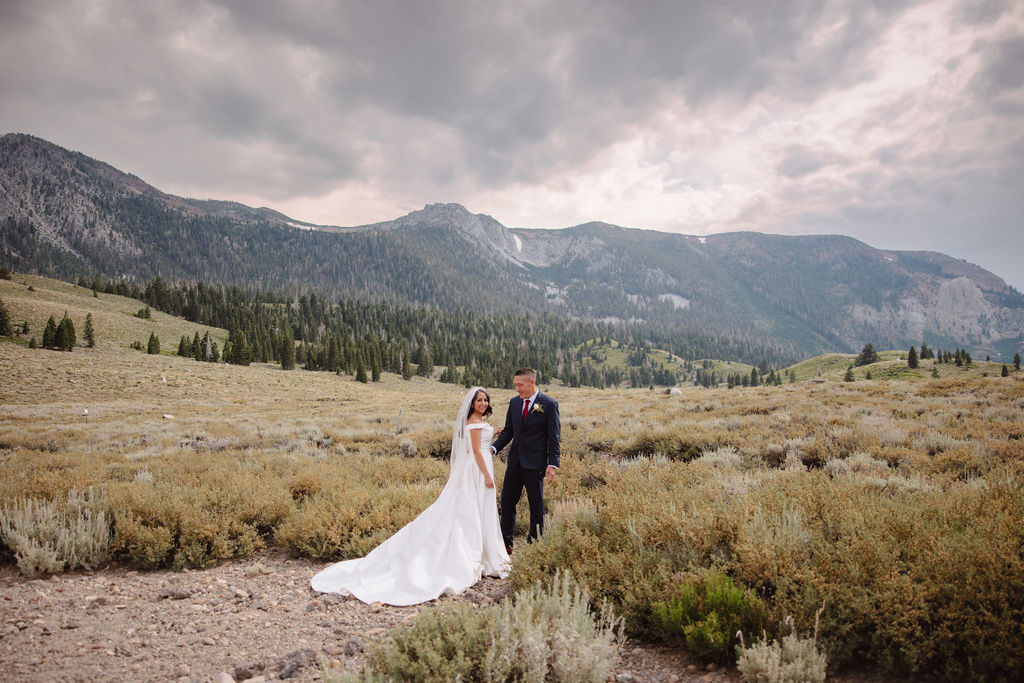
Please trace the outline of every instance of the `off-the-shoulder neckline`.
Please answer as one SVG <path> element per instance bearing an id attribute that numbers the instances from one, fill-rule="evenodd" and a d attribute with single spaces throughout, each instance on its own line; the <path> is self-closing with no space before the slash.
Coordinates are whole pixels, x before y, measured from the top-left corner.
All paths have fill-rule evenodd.
<path id="1" fill-rule="evenodd" d="M 480 422 L 482 423 L 467 423 L 467 428 L 474 428 L 478 427 L 489 426 L 489 424 L 485 422 Z"/>

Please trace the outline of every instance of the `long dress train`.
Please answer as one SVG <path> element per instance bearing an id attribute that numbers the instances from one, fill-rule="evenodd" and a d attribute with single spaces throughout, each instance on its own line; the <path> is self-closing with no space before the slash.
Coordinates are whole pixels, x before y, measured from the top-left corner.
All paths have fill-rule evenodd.
<path id="1" fill-rule="evenodd" d="M 394 605 L 411 605 L 462 592 L 477 582 L 484 575 L 507 576 L 510 561 L 501 536 L 494 488 L 488 489 L 469 447 L 469 430 L 481 430 L 481 450 L 493 480 L 493 465 L 490 449 L 494 429 L 488 424 L 465 425 L 465 415 L 475 389 L 468 394 L 456 426 L 453 441 L 450 476 L 438 499 L 412 521 L 364 557 L 333 564 L 314 576 L 310 584 L 315 591 L 350 594 L 367 603 L 378 602 Z"/>

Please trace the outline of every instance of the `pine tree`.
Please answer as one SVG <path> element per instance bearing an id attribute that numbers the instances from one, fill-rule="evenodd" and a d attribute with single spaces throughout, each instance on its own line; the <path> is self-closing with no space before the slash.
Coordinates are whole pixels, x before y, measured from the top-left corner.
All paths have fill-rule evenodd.
<path id="1" fill-rule="evenodd" d="M 148 341 L 147 348 L 147 353 L 153 355 L 160 354 L 160 345 L 159 338 L 152 331 Z"/>
<path id="2" fill-rule="evenodd" d="M 855 379 L 853 371 L 853 366 L 849 366 L 844 376 L 844 381 L 849 382 L 853 382 Z"/>
<path id="3" fill-rule="evenodd" d="M 194 335 L 190 347 L 190 357 L 198 361 L 202 361 L 202 355 L 201 340 L 197 331 Z"/>
<path id="4" fill-rule="evenodd" d="M 1014 369 L 1015 372 L 1020 370 L 1020 352 L 1015 353 L 1013 361 Z"/>
<path id="5" fill-rule="evenodd" d="M 47 349 L 54 348 L 55 344 L 57 329 L 56 323 L 53 316 L 51 314 L 45 326 L 42 339 L 42 346 Z"/>
<path id="6" fill-rule="evenodd" d="M 281 366 L 283 370 L 293 370 L 295 367 L 295 343 L 290 327 L 283 332 L 280 339 L 278 354 L 280 359 Z"/>
<path id="7" fill-rule="evenodd" d="M 854 365 L 858 367 L 874 363 L 878 361 L 878 355 L 873 346 L 870 342 L 865 344 L 860 353 L 855 361 Z"/>
<path id="8" fill-rule="evenodd" d="M 231 363 L 238 365 L 247 366 L 251 365 L 251 351 L 244 333 L 238 332 L 236 341 L 232 344 L 232 354 Z"/>
<path id="9" fill-rule="evenodd" d="M 934 354 L 932 350 L 927 345 L 925 342 L 922 342 L 920 351 L 919 355 L 919 359 L 923 360 L 927 359 L 934 358 Z"/>
<path id="10" fill-rule="evenodd" d="M 88 348 L 94 348 L 96 340 L 94 327 L 91 313 L 88 313 L 86 317 L 84 334 Z"/>
<path id="11" fill-rule="evenodd" d="M 30 340 L 29 344 L 29 348 L 32 349 L 36 349 L 37 347 L 37 342 L 35 337 L 33 336 Z"/>
<path id="12" fill-rule="evenodd" d="M 411 380 L 413 376 L 413 370 L 410 362 L 409 361 L 408 357 L 403 357 L 402 370 L 401 374 L 404 380 Z"/>
<path id="13" fill-rule="evenodd" d="M 332 338 L 328 343 L 328 352 L 326 368 L 329 372 L 337 372 L 340 368 L 340 351 L 337 340 L 336 338 Z M 365 361 L 364 363 L 364 376 L 365 374 Z"/>
<path id="14" fill-rule="evenodd" d="M 368 382 L 366 364 L 363 354 L 361 352 L 358 356 L 355 379 L 359 382 L 366 384 Z"/>
<path id="15" fill-rule="evenodd" d="M 13 336 L 13 329 L 10 320 L 10 316 L 8 310 L 1 299 L 0 301 L 0 336 L 6 336 L 8 337 Z"/>
<path id="16" fill-rule="evenodd" d="M 371 379 L 375 382 L 380 382 L 382 371 L 382 364 L 380 354 L 374 354 L 371 366 Z"/>
<path id="17" fill-rule="evenodd" d="M 210 362 L 212 358 L 212 341 L 208 331 L 206 332 L 201 343 L 201 359 L 205 362 Z"/>
<path id="18" fill-rule="evenodd" d="M 1006 364 L 1004 363 L 1001 368 L 1001 376 L 1006 378 L 1009 374 L 1008 368 Z"/>
<path id="19" fill-rule="evenodd" d="M 61 350 L 72 351 L 77 341 L 76 336 L 76 331 L 73 323 L 66 312 L 57 328 L 57 335 L 55 339 L 57 347 Z"/>
<path id="20" fill-rule="evenodd" d="M 190 345 L 187 339 L 187 335 L 183 335 L 179 342 L 178 348 L 177 355 L 183 357 L 190 357 Z"/>
<path id="21" fill-rule="evenodd" d="M 908 368 L 913 369 L 917 369 L 919 365 L 918 355 L 914 346 L 912 345 L 909 350 L 907 358 L 907 362 Z"/>
<path id="22" fill-rule="evenodd" d="M 424 343 L 420 363 L 417 369 L 417 374 L 421 376 L 427 377 L 431 376 L 434 370 L 434 364 L 430 348 Z"/>

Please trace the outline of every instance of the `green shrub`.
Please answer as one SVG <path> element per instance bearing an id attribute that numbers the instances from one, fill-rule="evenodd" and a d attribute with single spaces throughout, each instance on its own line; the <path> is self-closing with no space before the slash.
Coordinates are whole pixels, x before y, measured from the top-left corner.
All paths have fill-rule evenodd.
<path id="1" fill-rule="evenodd" d="M 708 570 L 694 579 L 678 584 L 671 600 L 654 602 L 652 609 L 655 628 L 667 640 L 681 640 L 696 656 L 727 662 L 733 653 L 733 644 L 737 631 L 756 632 L 763 630 L 768 623 L 768 611 L 763 601 L 751 591 L 738 588 L 730 577 L 717 570 Z"/>

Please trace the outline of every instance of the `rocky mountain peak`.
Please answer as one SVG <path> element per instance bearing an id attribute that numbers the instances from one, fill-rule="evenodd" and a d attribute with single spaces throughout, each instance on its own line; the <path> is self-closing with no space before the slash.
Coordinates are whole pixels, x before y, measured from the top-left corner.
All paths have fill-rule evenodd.
<path id="1" fill-rule="evenodd" d="M 512 232 L 491 216 L 484 214 L 473 214 L 459 203 L 435 203 L 426 205 L 423 209 L 412 212 L 395 220 L 363 227 L 387 230 L 395 230 L 428 227 L 453 228 L 470 239 L 481 243 L 480 246 L 493 249 L 509 260 L 517 260 L 518 247 Z"/>

